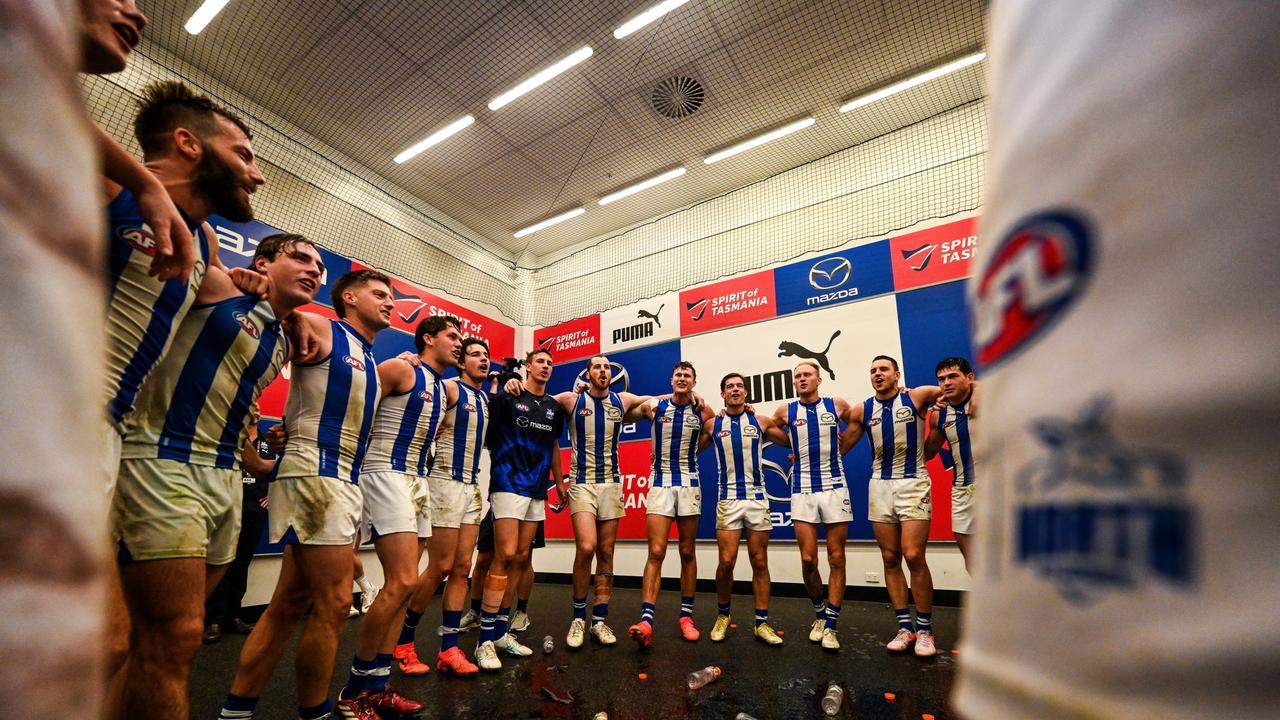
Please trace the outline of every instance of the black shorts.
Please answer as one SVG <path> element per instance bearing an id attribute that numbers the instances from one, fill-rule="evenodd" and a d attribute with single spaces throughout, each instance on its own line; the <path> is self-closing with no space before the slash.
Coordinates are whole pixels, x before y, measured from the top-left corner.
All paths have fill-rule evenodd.
<path id="1" fill-rule="evenodd" d="M 479 527 L 476 546 L 477 552 L 488 553 L 494 552 L 494 516 L 491 508 L 483 517 Z M 544 531 L 545 521 L 539 522 L 537 530 L 531 545 L 532 549 L 544 548 L 546 544 Z"/>

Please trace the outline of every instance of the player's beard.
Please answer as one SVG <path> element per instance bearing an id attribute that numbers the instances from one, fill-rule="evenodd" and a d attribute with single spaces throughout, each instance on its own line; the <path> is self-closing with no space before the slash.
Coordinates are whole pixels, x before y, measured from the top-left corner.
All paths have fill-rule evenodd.
<path id="1" fill-rule="evenodd" d="M 223 161 L 213 152 L 205 152 L 195 170 L 194 179 L 197 188 L 209 201 L 215 213 L 234 222 L 247 222 L 254 219 L 254 212 L 247 196 L 242 194 L 243 186 L 240 179 L 229 165 Z"/>

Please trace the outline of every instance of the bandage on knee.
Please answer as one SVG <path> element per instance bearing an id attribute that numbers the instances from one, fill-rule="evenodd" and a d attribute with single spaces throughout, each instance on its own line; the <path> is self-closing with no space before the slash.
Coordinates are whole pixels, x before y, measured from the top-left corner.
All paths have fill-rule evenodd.
<path id="1" fill-rule="evenodd" d="M 496 609 L 500 608 L 507 588 L 507 576 L 497 576 L 491 573 L 485 579 L 482 601 L 484 607 Z"/>

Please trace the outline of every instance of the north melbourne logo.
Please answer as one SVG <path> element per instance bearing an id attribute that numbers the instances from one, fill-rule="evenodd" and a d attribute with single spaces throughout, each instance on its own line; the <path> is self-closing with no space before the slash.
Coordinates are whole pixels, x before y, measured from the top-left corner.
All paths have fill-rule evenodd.
<path id="1" fill-rule="evenodd" d="M 1126 445 L 1111 430 L 1109 401 L 1102 399 L 1085 408 L 1078 419 L 1040 418 L 1031 423 L 1030 431 L 1046 453 L 1022 469 L 1015 478 L 1020 502 L 1014 506 L 1013 562 L 1027 566 L 1055 585 L 1066 600 L 1085 605 L 1106 591 L 1125 592 L 1141 585 L 1160 584 L 1180 590 L 1197 584 L 1197 517 L 1186 497 L 1187 469 L 1183 459 L 1172 453 Z"/>

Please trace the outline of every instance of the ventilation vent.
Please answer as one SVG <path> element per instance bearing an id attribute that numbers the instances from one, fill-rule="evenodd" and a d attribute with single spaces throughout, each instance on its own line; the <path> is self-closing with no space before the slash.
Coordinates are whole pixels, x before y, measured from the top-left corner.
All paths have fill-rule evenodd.
<path id="1" fill-rule="evenodd" d="M 684 76 L 675 76 L 662 81 L 655 87 L 652 96 L 652 104 L 655 111 L 662 116 L 675 119 L 686 117 L 697 111 L 704 103 L 704 88 L 697 80 Z"/>

